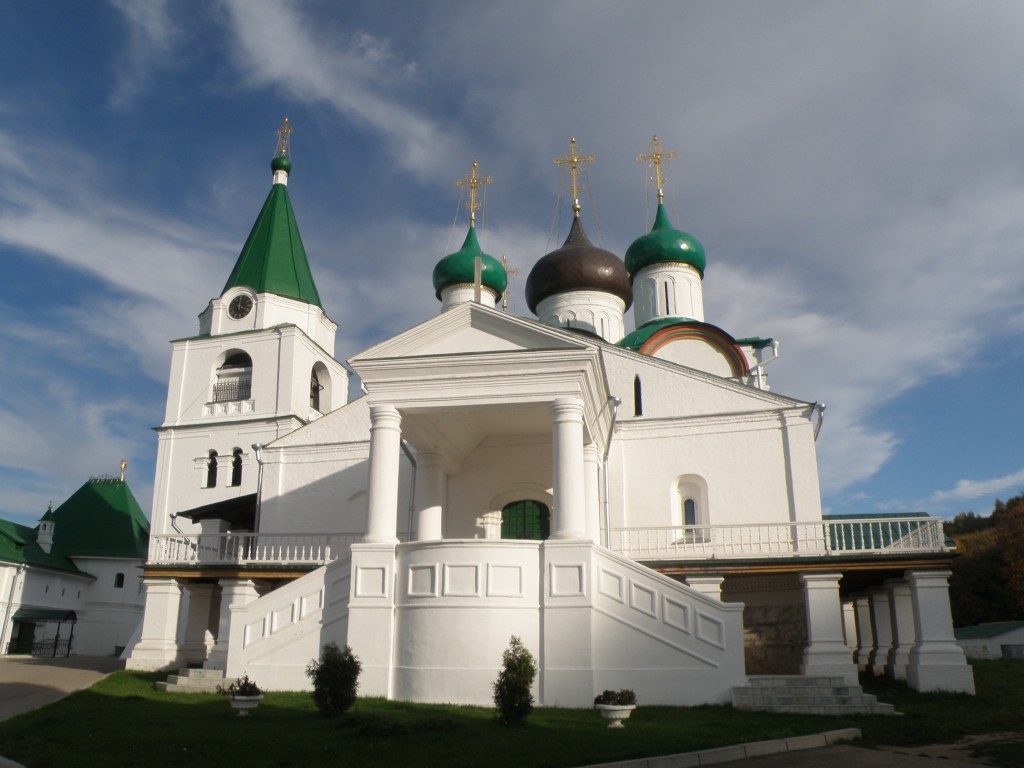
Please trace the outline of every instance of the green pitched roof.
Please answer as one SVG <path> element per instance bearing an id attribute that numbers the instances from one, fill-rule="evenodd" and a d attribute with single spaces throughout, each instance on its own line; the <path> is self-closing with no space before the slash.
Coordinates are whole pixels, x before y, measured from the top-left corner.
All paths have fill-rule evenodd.
<path id="1" fill-rule="evenodd" d="M 651 232 L 636 239 L 626 251 L 625 264 L 631 283 L 636 274 L 645 267 L 661 263 L 678 263 L 692 265 L 703 277 L 706 266 L 706 258 L 704 248 L 692 235 L 675 229 L 669 220 L 662 203 L 659 203 Z"/>
<path id="2" fill-rule="evenodd" d="M 148 549 L 149 523 L 126 483 L 118 479 L 94 478 L 87 482 L 67 500 L 53 511 L 54 539 L 51 552 L 71 557 L 95 557 L 146 558 Z"/>
<path id="3" fill-rule="evenodd" d="M 19 564 L 85 575 L 67 557 L 51 548 L 51 553 L 44 552 L 36 543 L 36 530 L 0 518 L 0 562 Z"/>
<path id="4" fill-rule="evenodd" d="M 1010 621 L 986 623 L 974 626 L 959 628 L 955 628 L 954 632 L 956 640 L 977 639 L 989 639 L 1019 629 L 1024 628 L 1024 621 Z"/>
<path id="5" fill-rule="evenodd" d="M 475 260 L 478 255 L 482 263 L 481 284 L 493 290 L 499 295 L 503 293 L 507 286 L 507 273 L 500 262 L 480 249 L 474 227 L 470 226 L 462 248 L 458 251 L 443 258 L 435 267 L 432 278 L 437 298 L 440 299 L 442 289 L 455 284 L 475 282 Z"/>
<path id="6" fill-rule="evenodd" d="M 222 293 L 233 287 L 247 286 L 259 293 L 265 292 L 311 304 L 322 308 L 321 300 L 313 279 L 285 183 L 275 183 L 271 190 L 226 283 Z M 289 170 L 281 166 L 273 170 Z"/>

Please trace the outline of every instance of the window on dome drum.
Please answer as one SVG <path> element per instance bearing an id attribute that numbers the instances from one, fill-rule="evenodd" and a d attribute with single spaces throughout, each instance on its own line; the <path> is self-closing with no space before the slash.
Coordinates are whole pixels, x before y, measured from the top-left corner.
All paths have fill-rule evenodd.
<path id="1" fill-rule="evenodd" d="M 214 450 L 210 450 L 207 461 L 206 488 L 215 488 L 217 485 L 218 461 L 218 453 Z"/>
<path id="2" fill-rule="evenodd" d="M 115 588 L 120 589 L 124 587 L 124 579 L 125 581 L 124 573 L 118 573 L 115 575 L 114 586 Z"/>
<path id="3" fill-rule="evenodd" d="M 664 284 L 664 290 L 665 308 L 664 315 L 671 315 L 672 313 L 670 290 L 670 286 L 668 280 Z"/>
<path id="4" fill-rule="evenodd" d="M 234 352 L 227 357 L 222 365 L 217 369 L 215 382 L 213 386 L 213 402 L 225 402 L 250 399 L 251 395 L 252 369 L 252 361 L 248 354 L 241 352 Z"/>
<path id="5" fill-rule="evenodd" d="M 513 501 L 502 508 L 501 539 L 544 540 L 548 538 L 550 533 L 550 512 L 547 506 L 540 502 L 532 500 Z"/>
<path id="6" fill-rule="evenodd" d="M 239 447 L 233 451 L 232 464 L 231 486 L 234 487 L 240 486 L 242 482 L 242 451 Z"/>
<path id="7" fill-rule="evenodd" d="M 640 376 L 635 374 L 633 388 L 634 410 L 634 416 L 638 417 L 643 415 L 642 388 Z"/>

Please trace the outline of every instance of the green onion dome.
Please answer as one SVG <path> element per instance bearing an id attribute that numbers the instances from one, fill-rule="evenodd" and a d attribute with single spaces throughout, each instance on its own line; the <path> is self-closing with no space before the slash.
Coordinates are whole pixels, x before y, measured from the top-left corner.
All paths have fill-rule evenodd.
<path id="1" fill-rule="evenodd" d="M 458 284 L 473 284 L 475 280 L 475 261 L 477 256 L 481 257 L 481 281 L 483 286 L 492 290 L 500 296 L 506 289 L 508 280 L 506 271 L 500 262 L 491 256 L 482 252 L 475 233 L 475 228 L 471 226 L 460 250 L 445 257 L 435 266 L 432 279 L 437 298 L 441 299 L 441 292 L 444 288 Z"/>
<path id="2" fill-rule="evenodd" d="M 273 158 L 271 162 L 271 167 L 272 171 L 283 171 L 287 173 L 291 173 L 292 165 L 291 161 L 286 155 L 278 155 Z"/>
<path id="3" fill-rule="evenodd" d="M 610 252 L 593 245 L 586 236 L 578 216 L 574 218 L 568 237 L 562 247 L 544 256 L 535 264 L 528 277 L 525 290 L 528 307 L 535 314 L 540 301 L 562 292 L 588 290 L 609 293 L 621 298 L 628 309 L 632 302 L 632 288 L 622 260 Z"/>
<path id="4" fill-rule="evenodd" d="M 636 239 L 627 250 L 625 260 L 626 269 L 631 283 L 639 271 L 645 267 L 662 263 L 677 263 L 689 265 L 697 269 L 703 279 L 706 262 L 704 248 L 694 237 L 689 234 L 673 228 L 664 209 L 663 204 L 659 203 L 653 228 L 650 233 Z"/>

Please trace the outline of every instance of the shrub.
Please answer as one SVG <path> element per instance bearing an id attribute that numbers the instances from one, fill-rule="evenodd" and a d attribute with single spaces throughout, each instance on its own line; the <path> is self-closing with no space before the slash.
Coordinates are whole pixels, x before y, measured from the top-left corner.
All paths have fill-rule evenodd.
<path id="1" fill-rule="evenodd" d="M 217 692 L 223 695 L 232 697 L 237 696 L 244 696 L 249 697 L 262 695 L 262 691 L 258 686 L 255 681 L 251 680 L 246 673 L 232 682 L 229 686 L 225 687 L 218 685 Z"/>
<path id="2" fill-rule="evenodd" d="M 621 706 L 630 705 L 636 705 L 637 699 L 635 692 L 630 689 L 622 689 L 618 691 L 614 691 L 606 689 L 594 699 L 594 705 L 617 705 Z"/>
<path id="3" fill-rule="evenodd" d="M 305 670 L 313 685 L 313 700 L 322 716 L 327 717 L 337 716 L 349 709 L 355 701 L 359 675 L 361 671 L 361 663 L 348 645 L 343 649 L 339 648 L 335 642 L 324 645 L 320 659 L 312 659 Z"/>
<path id="4" fill-rule="evenodd" d="M 533 657 L 517 636 L 511 636 L 509 647 L 503 652 L 502 669 L 493 685 L 493 699 L 498 710 L 497 719 L 505 725 L 522 724 L 533 710 L 533 698 L 530 689 L 536 675 L 536 667 Z"/>

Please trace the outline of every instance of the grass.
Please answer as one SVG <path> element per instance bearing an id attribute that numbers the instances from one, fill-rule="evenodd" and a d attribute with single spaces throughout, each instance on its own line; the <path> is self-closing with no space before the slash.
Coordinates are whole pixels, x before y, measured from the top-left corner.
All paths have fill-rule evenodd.
<path id="1" fill-rule="evenodd" d="M 350 712 L 336 721 L 319 717 L 308 693 L 267 693 L 259 708 L 243 719 L 236 716 L 223 696 L 162 693 L 152 687 L 159 676 L 118 671 L 86 691 L 0 724 L 0 753 L 33 768 L 84 768 L 113 765 L 213 767 L 243 765 L 255 768 L 289 768 L 342 762 L 366 767 L 411 764 L 452 768 L 480 765 L 483 755 L 491 768 L 555 768 L 673 753 L 849 727 L 861 727 L 866 745 L 910 745 L 955 741 L 963 735 L 1019 730 L 1024 709 L 1024 662 L 985 662 L 975 666 L 979 695 L 917 694 L 889 681 L 868 681 L 867 688 L 905 714 L 901 717 L 810 717 L 734 711 L 731 707 L 675 708 L 640 705 L 621 731 L 610 731 L 594 710 L 538 708 L 523 728 L 496 725 L 491 709 L 440 705 L 420 705 L 361 698 Z M 1006 750 L 1001 759 L 999 744 L 987 747 L 990 756 L 1007 766 L 1019 764 L 1020 743 Z"/>

